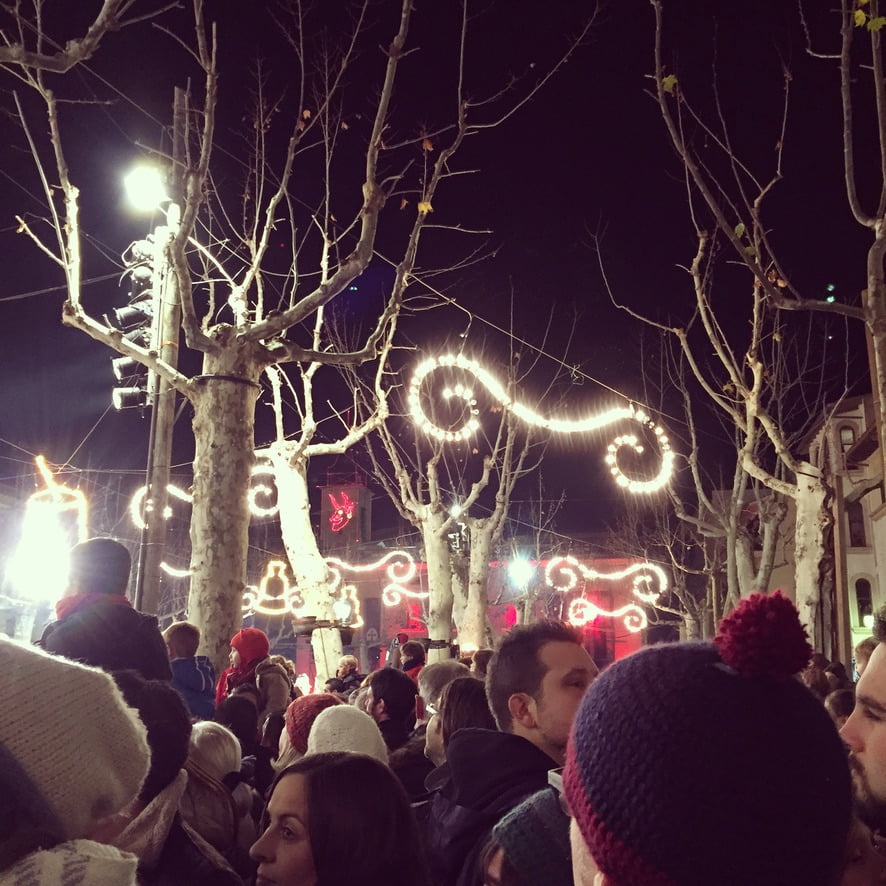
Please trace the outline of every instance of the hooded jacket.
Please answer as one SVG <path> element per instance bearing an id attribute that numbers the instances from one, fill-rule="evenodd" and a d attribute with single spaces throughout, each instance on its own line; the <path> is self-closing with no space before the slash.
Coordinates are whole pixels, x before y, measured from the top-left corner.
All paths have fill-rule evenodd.
<path id="1" fill-rule="evenodd" d="M 450 739 L 446 753 L 450 779 L 432 799 L 429 814 L 427 841 L 431 870 L 437 872 L 437 882 L 442 886 L 465 886 L 482 883 L 476 871 L 478 857 L 494 825 L 508 812 L 528 796 L 546 786 L 548 771 L 556 767 L 555 761 L 525 738 L 488 729 L 467 728 L 457 731 Z"/>
<path id="2" fill-rule="evenodd" d="M 192 715 L 200 719 L 209 720 L 213 719 L 215 710 L 215 695 L 216 673 L 207 656 L 192 656 L 172 659 L 170 663 L 172 671 L 172 685 L 183 697 Z"/>

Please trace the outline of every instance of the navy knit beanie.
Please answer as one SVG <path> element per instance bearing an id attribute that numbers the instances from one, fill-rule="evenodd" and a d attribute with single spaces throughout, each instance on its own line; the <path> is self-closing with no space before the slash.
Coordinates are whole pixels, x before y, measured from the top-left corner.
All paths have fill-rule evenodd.
<path id="1" fill-rule="evenodd" d="M 614 664 L 595 680 L 584 699 L 574 723 L 564 775 L 565 795 L 583 838 L 598 867 L 617 886 L 827 886 L 840 869 L 850 820 L 851 786 L 845 750 L 821 702 L 793 676 L 808 662 L 811 650 L 793 604 L 778 592 L 750 596 L 722 623 L 714 644 L 672 644 L 648 647 Z"/>

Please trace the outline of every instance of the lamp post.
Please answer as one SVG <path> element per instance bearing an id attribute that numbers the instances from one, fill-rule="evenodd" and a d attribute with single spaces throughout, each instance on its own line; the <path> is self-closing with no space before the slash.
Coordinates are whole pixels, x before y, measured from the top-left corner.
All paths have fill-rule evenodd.
<path id="1" fill-rule="evenodd" d="M 154 311 L 152 345 L 161 360 L 173 369 L 177 367 L 181 309 L 177 280 L 170 261 L 170 249 L 180 225 L 180 207 L 174 196 L 179 194 L 178 179 L 182 166 L 180 157 L 184 128 L 184 94 L 176 88 L 174 107 L 172 197 L 166 194 L 159 171 L 142 168 L 127 176 L 130 197 L 138 207 L 154 210 L 165 205 L 165 224 L 158 225 L 153 232 L 154 248 L 153 275 Z M 144 507 L 144 522 L 137 559 L 135 607 L 152 614 L 158 612 L 165 541 L 173 431 L 176 400 L 175 391 L 165 379 L 150 372 L 148 384 L 148 399 L 151 409 Z"/>

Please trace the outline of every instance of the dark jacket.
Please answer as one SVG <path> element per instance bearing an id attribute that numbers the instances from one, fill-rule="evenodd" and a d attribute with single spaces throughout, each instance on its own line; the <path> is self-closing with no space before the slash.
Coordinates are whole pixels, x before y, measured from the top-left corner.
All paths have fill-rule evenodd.
<path id="1" fill-rule="evenodd" d="M 192 715 L 205 720 L 213 719 L 215 711 L 215 694 L 216 676 L 214 668 L 206 656 L 193 656 L 174 659 L 170 662 L 172 673 L 172 685 L 183 697 Z"/>
<path id="2" fill-rule="evenodd" d="M 428 793 L 425 787 L 425 779 L 435 768 L 433 763 L 424 756 L 426 726 L 423 725 L 414 730 L 405 744 L 389 754 L 389 767 L 398 778 L 406 791 L 411 803 L 415 803 L 427 799 Z"/>
<path id="3" fill-rule="evenodd" d="M 482 883 L 476 872 L 478 858 L 495 824 L 510 810 L 529 795 L 547 786 L 548 771 L 556 767 L 555 761 L 528 741 L 518 736 L 486 729 L 466 728 L 456 732 L 449 741 L 446 752 L 449 780 L 431 801 L 426 839 L 432 869 L 440 886 L 465 886 Z"/>
<path id="4" fill-rule="evenodd" d="M 166 648 L 155 616 L 143 614 L 130 607 L 117 603 L 100 601 L 47 626 L 39 643 L 47 651 L 100 668 L 106 671 L 135 670 L 146 679 L 171 680 L 172 674 Z"/>
<path id="5" fill-rule="evenodd" d="M 409 730 L 404 723 L 394 719 L 389 719 L 377 723 L 383 739 L 389 751 L 392 752 L 404 746 L 409 739 L 410 735 Z"/>
<path id="6" fill-rule="evenodd" d="M 244 881 L 231 869 L 226 860 L 177 816 L 165 841 L 158 864 L 149 870 L 139 867 L 138 882 L 141 886 L 243 886 Z"/>

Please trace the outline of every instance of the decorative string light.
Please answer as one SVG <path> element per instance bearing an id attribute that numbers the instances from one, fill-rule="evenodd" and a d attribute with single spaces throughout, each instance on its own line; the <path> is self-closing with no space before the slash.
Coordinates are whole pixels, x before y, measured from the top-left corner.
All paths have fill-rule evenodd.
<path id="1" fill-rule="evenodd" d="M 545 580 L 548 587 L 560 592 L 569 592 L 577 586 L 580 576 L 587 580 L 618 581 L 633 575 L 632 586 L 632 593 L 643 602 L 653 604 L 668 587 L 668 578 L 666 572 L 660 566 L 648 562 L 632 564 L 623 570 L 609 573 L 601 573 L 583 564 L 572 555 L 550 559 L 545 570 Z M 555 579 L 555 574 L 559 574 L 560 582 Z"/>
<path id="2" fill-rule="evenodd" d="M 249 511 L 255 516 L 267 517 L 277 515 L 280 506 L 276 500 L 276 491 L 274 487 L 261 481 L 250 486 L 248 493 Z M 253 479 L 265 476 L 275 477 L 275 472 L 273 466 L 266 462 L 261 462 L 253 466 L 251 474 Z M 273 504 L 267 507 L 260 504 L 260 497 L 266 497 L 273 500 Z"/>
<path id="3" fill-rule="evenodd" d="M 630 604 L 613 611 L 603 610 L 591 601 L 584 597 L 577 597 L 571 601 L 567 613 L 567 619 L 573 626 L 582 627 L 600 616 L 618 618 L 624 615 L 624 624 L 629 632 L 636 633 L 644 629 L 648 623 L 647 617 L 642 608 L 635 604 Z"/>
<path id="4" fill-rule="evenodd" d="M 618 437 L 608 448 L 606 460 L 612 474 L 618 484 L 632 493 L 651 493 L 665 486 L 672 476 L 674 465 L 674 455 L 667 436 L 662 428 L 654 423 L 646 413 L 632 404 L 612 408 L 582 419 L 546 418 L 513 399 L 499 380 L 479 363 L 461 354 L 450 354 L 424 360 L 416 368 L 407 393 L 407 403 L 413 420 L 422 431 L 443 442 L 464 441 L 476 433 L 480 427 L 474 392 L 462 384 L 444 388 L 441 395 L 447 400 L 460 399 L 469 411 L 469 416 L 457 430 L 442 428 L 433 422 L 422 405 L 421 386 L 430 374 L 441 368 L 456 368 L 472 374 L 500 405 L 528 424 L 564 434 L 588 433 L 602 430 L 620 421 L 631 421 L 649 430 L 655 435 L 660 452 L 661 464 L 658 473 L 648 480 L 635 480 L 627 476 L 618 465 L 617 452 L 625 446 L 641 454 L 643 450 L 636 437 L 629 435 Z"/>
<path id="5" fill-rule="evenodd" d="M 395 606 L 402 602 L 404 596 L 415 599 L 428 599 L 429 592 L 411 590 L 403 586 L 417 576 L 417 566 L 411 554 L 402 549 L 390 552 L 377 561 L 363 565 L 353 564 L 334 557 L 326 558 L 325 562 L 330 569 L 335 572 L 342 570 L 354 572 L 369 572 L 380 568 L 386 564 L 385 572 L 389 583 L 382 591 L 383 602 L 388 606 Z"/>
<path id="6" fill-rule="evenodd" d="M 327 493 L 328 499 L 333 509 L 329 516 L 328 521 L 332 532 L 340 532 L 351 522 L 356 510 L 356 504 L 345 491 L 342 490 L 339 495 L 339 500 L 337 500 L 334 493 Z"/>
<path id="7" fill-rule="evenodd" d="M 265 573 L 258 588 L 249 586 L 243 596 L 242 610 L 246 612 L 257 612 L 269 615 L 298 614 L 305 604 L 300 592 L 296 586 L 291 585 L 287 573 L 287 564 L 281 560 L 273 560 L 268 562 Z M 280 593 L 271 595 L 267 586 L 272 580 L 281 585 Z"/>
<path id="8" fill-rule="evenodd" d="M 620 571 L 601 573 L 583 564 L 571 555 L 550 560 L 545 570 L 545 579 L 548 586 L 559 592 L 572 591 L 578 584 L 580 575 L 586 580 L 617 581 L 632 576 L 632 593 L 644 603 L 654 604 L 668 587 L 667 574 L 660 566 L 650 563 L 635 563 Z M 599 616 L 618 618 L 624 616 L 625 627 L 631 632 L 638 632 L 647 626 L 647 616 L 641 607 L 632 603 L 613 611 L 604 610 L 582 595 L 572 600 L 567 610 L 567 620 L 575 626 L 582 626 Z"/>
<path id="9" fill-rule="evenodd" d="M 5 576 L 23 598 L 53 602 L 62 596 L 67 582 L 69 563 L 69 551 L 72 545 L 86 540 L 88 536 L 88 502 L 84 493 L 57 482 L 44 457 L 40 454 L 36 459 L 36 465 L 46 487 L 34 493 L 26 501 L 19 545 L 7 562 Z M 64 517 L 73 514 L 73 525 L 63 526 Z"/>

